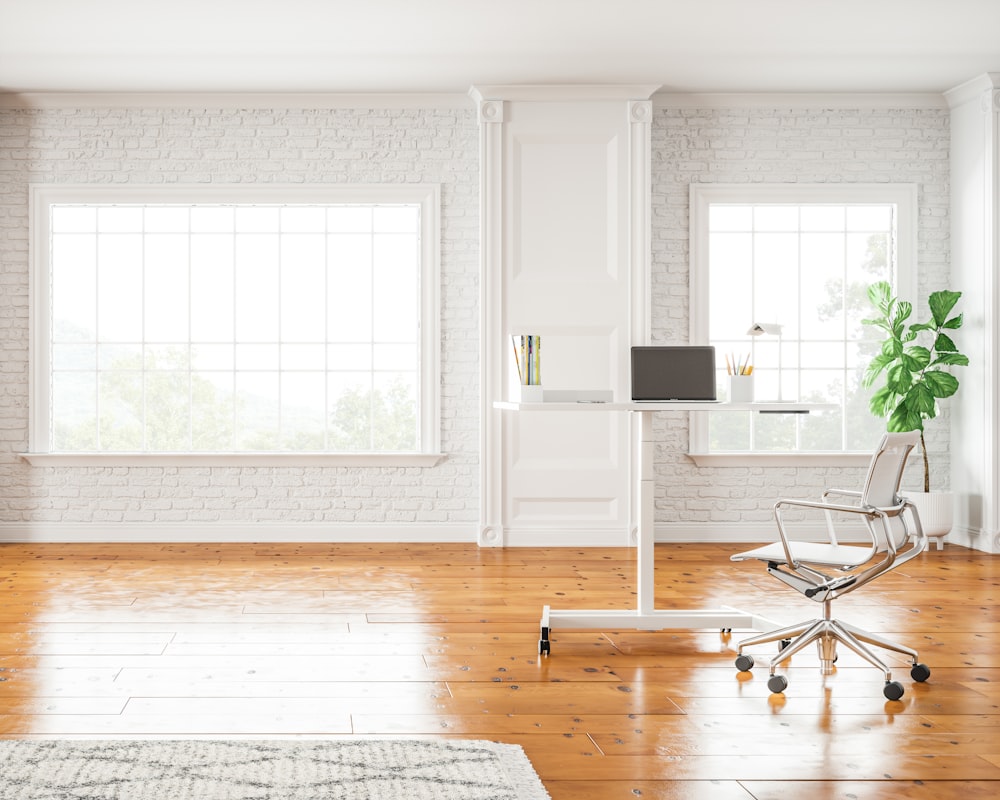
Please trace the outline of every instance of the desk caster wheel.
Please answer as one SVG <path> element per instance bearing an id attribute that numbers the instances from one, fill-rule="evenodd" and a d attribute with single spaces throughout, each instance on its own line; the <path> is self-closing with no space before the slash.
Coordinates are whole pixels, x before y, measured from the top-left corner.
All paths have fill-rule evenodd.
<path id="1" fill-rule="evenodd" d="M 930 676 L 930 669 L 924 664 L 918 663 L 913 665 L 910 673 L 913 680 L 920 682 L 925 682 Z"/>
<path id="2" fill-rule="evenodd" d="M 784 692 L 788 684 L 787 678 L 783 675 L 772 675 L 769 679 L 767 685 L 770 691 L 775 694 L 780 694 Z"/>
<path id="3" fill-rule="evenodd" d="M 754 660 L 752 656 L 748 655 L 739 655 L 735 661 L 735 665 L 740 672 L 748 672 L 754 667 Z"/>
<path id="4" fill-rule="evenodd" d="M 551 642 L 547 640 L 539 640 L 538 651 L 540 655 L 547 656 L 551 653 Z"/>

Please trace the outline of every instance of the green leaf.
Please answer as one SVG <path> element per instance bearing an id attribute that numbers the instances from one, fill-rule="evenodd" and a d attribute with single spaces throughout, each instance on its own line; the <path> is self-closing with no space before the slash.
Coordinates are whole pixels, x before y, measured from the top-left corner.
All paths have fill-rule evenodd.
<path id="1" fill-rule="evenodd" d="M 880 281 L 872 284 L 868 287 L 867 293 L 869 300 L 875 307 L 881 309 L 884 315 L 888 316 L 888 309 L 891 303 L 891 296 L 892 292 L 891 287 L 887 281 Z"/>
<path id="2" fill-rule="evenodd" d="M 930 370 L 924 373 L 924 380 L 929 391 L 937 398 L 944 398 L 955 394 L 959 386 L 959 380 L 949 373 L 938 370 Z"/>
<path id="3" fill-rule="evenodd" d="M 960 328 L 963 324 L 964 318 L 964 314 L 960 314 L 950 319 L 941 326 L 942 328 L 949 329 L 956 329 Z"/>
<path id="4" fill-rule="evenodd" d="M 865 387 L 871 386 L 885 368 L 896 360 L 893 357 L 882 354 L 873 357 L 866 369 L 862 382 Z"/>
<path id="5" fill-rule="evenodd" d="M 909 413 L 914 413 L 924 416 L 932 417 L 936 415 L 936 403 L 935 396 L 927 383 L 916 383 L 911 388 L 904 401 Z"/>
<path id="6" fill-rule="evenodd" d="M 931 352 L 926 348 L 922 346 L 914 346 L 907 349 L 903 356 L 903 363 L 913 372 L 918 372 L 928 365 L 931 359 Z"/>
<path id="7" fill-rule="evenodd" d="M 891 315 L 894 331 L 898 331 L 897 336 L 901 335 L 904 329 L 904 323 L 912 315 L 912 304 L 907 301 L 899 300 L 896 304 L 896 313 Z"/>
<path id="8" fill-rule="evenodd" d="M 884 341 L 881 348 L 882 355 L 892 360 L 895 360 L 901 357 L 903 353 L 903 343 L 897 339 L 891 338 Z"/>
<path id="9" fill-rule="evenodd" d="M 948 318 L 948 315 L 962 295 L 962 292 L 943 290 L 932 293 L 929 297 L 928 303 L 937 327 L 942 327 Z"/>
<path id="10" fill-rule="evenodd" d="M 895 410 L 889 418 L 887 422 L 887 430 L 890 432 L 904 432 L 923 429 L 922 418 L 920 414 L 910 410 L 905 403 L 901 403 Z"/>
<path id="11" fill-rule="evenodd" d="M 968 366 L 969 360 L 966 355 L 955 352 L 939 353 L 930 366 L 943 365 Z"/>
<path id="12" fill-rule="evenodd" d="M 889 416 L 895 409 L 898 403 L 898 395 L 890 391 L 887 387 L 883 386 L 872 395 L 869 404 L 869 409 L 873 416 L 884 418 Z"/>
<path id="13" fill-rule="evenodd" d="M 886 382 L 889 389 L 897 394 L 903 395 L 908 391 L 912 381 L 912 372 L 906 368 L 905 364 L 900 363 L 892 366 L 888 369 Z"/>
<path id="14" fill-rule="evenodd" d="M 935 349 L 940 352 L 957 352 L 957 348 L 952 339 L 943 333 L 939 333 L 935 341 L 934 346 Z"/>

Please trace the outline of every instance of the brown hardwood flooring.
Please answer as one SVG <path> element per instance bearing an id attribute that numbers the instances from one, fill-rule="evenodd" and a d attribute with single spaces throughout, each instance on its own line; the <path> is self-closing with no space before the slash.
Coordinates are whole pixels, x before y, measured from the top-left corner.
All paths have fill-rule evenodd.
<path id="1" fill-rule="evenodd" d="M 882 674 L 844 651 L 833 676 L 821 676 L 812 649 L 794 658 L 784 696 L 767 691 L 766 646 L 751 676 L 738 673 L 732 662 L 741 631 L 553 631 L 551 657 L 536 655 L 541 608 L 632 608 L 634 601 L 634 552 L 627 549 L 481 549 L 473 545 L 346 544 L 172 545 L 0 545 L 0 737 L 437 737 L 488 739 L 522 745 L 554 800 L 788 800 L 944 800 L 1000 797 L 1000 558 L 953 546 L 930 551 L 870 587 L 835 603 L 836 616 L 912 644 L 933 672 L 928 683 L 913 683 L 904 659 L 886 656 L 907 692 L 899 702 L 882 697 Z M 758 565 L 727 560 L 739 546 L 681 544 L 657 546 L 657 597 L 660 608 L 738 606 L 786 624 L 818 615 L 819 607 L 770 579 Z"/>

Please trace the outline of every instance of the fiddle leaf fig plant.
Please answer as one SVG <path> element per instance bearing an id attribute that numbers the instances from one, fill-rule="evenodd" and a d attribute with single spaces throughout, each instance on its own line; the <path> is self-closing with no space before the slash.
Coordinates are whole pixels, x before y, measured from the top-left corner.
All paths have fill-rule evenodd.
<path id="1" fill-rule="evenodd" d="M 953 366 L 968 366 L 969 358 L 960 352 L 948 332 L 959 329 L 963 323 L 962 313 L 950 316 L 962 293 L 945 290 L 932 293 L 928 300 L 931 320 L 906 324 L 913 312 L 912 304 L 893 295 L 891 286 L 883 280 L 868 287 L 868 298 L 879 314 L 861 322 L 881 329 L 886 335 L 879 352 L 869 363 L 862 381 L 865 387 L 871 387 L 883 376 L 884 382 L 871 397 L 869 409 L 876 416 L 886 419 L 888 432 L 919 431 L 924 470 L 924 492 L 930 492 L 930 468 L 924 438 L 924 421 L 938 416 L 938 400 L 955 394 L 959 386 L 959 380 L 948 370 Z"/>

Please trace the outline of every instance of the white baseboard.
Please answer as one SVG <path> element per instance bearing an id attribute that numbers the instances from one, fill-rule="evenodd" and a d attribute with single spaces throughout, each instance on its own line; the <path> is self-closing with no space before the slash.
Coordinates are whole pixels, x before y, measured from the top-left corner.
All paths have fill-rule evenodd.
<path id="1" fill-rule="evenodd" d="M 751 545 L 774 542 L 779 538 L 774 523 L 734 523 L 711 523 L 696 525 L 681 523 L 664 523 L 656 526 L 655 541 L 659 543 L 690 543 L 694 542 Z M 807 541 L 828 541 L 826 526 L 821 522 L 799 523 L 791 528 L 795 536 Z M 854 532 L 849 529 L 842 530 L 838 529 L 839 538 L 845 542 L 857 542 L 868 541 L 866 534 L 861 530 Z"/>
<path id="2" fill-rule="evenodd" d="M 664 523 L 655 526 L 655 542 L 659 544 L 678 543 L 721 543 L 743 545 L 766 543 L 776 540 L 777 534 L 773 523 L 697 523 Z M 507 529 L 504 534 L 504 546 L 569 547 L 619 547 L 636 545 L 626 530 L 556 527 L 552 528 L 525 528 Z M 798 525 L 795 530 L 802 538 L 811 541 L 826 541 L 826 528 L 820 523 Z M 856 536 L 849 533 L 841 537 L 845 541 L 866 541 L 864 533 L 859 531 Z"/>
<path id="3" fill-rule="evenodd" d="M 628 534 L 626 530 L 579 528 L 565 527 L 554 528 L 509 528 L 505 530 L 502 545 L 510 547 L 626 547 L 631 545 Z"/>
<path id="4" fill-rule="evenodd" d="M 992 554 L 1000 554 L 1000 532 L 991 535 L 988 531 L 959 526 L 955 526 L 944 540 L 945 542 Z"/>
<path id="5" fill-rule="evenodd" d="M 249 523 L 245 524 L 222 523 L 214 524 L 176 523 L 138 524 L 60 523 L 0 523 L 0 543 L 194 543 L 201 542 L 224 543 L 325 543 L 390 542 L 415 543 L 476 542 L 475 525 L 451 524 L 417 524 L 411 525 L 370 523 L 364 524 Z"/>
<path id="6" fill-rule="evenodd" d="M 463 524 L 336 524 L 332 525 L 301 523 L 194 524 L 190 523 L 105 524 L 101 523 L 0 523 L 0 543 L 342 543 L 476 543 L 476 526 Z M 655 540 L 658 544 L 681 543 L 710 543 L 750 545 L 775 541 L 776 533 L 772 523 L 666 523 L 655 526 Z M 625 530 L 562 527 L 558 528 L 507 529 L 502 547 L 622 547 L 636 544 Z M 1000 535 L 966 528 L 956 528 L 944 539 L 946 543 L 994 554 L 1000 553 Z M 797 525 L 795 534 L 809 541 L 825 541 L 825 528 L 821 523 Z M 841 535 L 844 542 L 865 541 L 864 533 Z"/>

